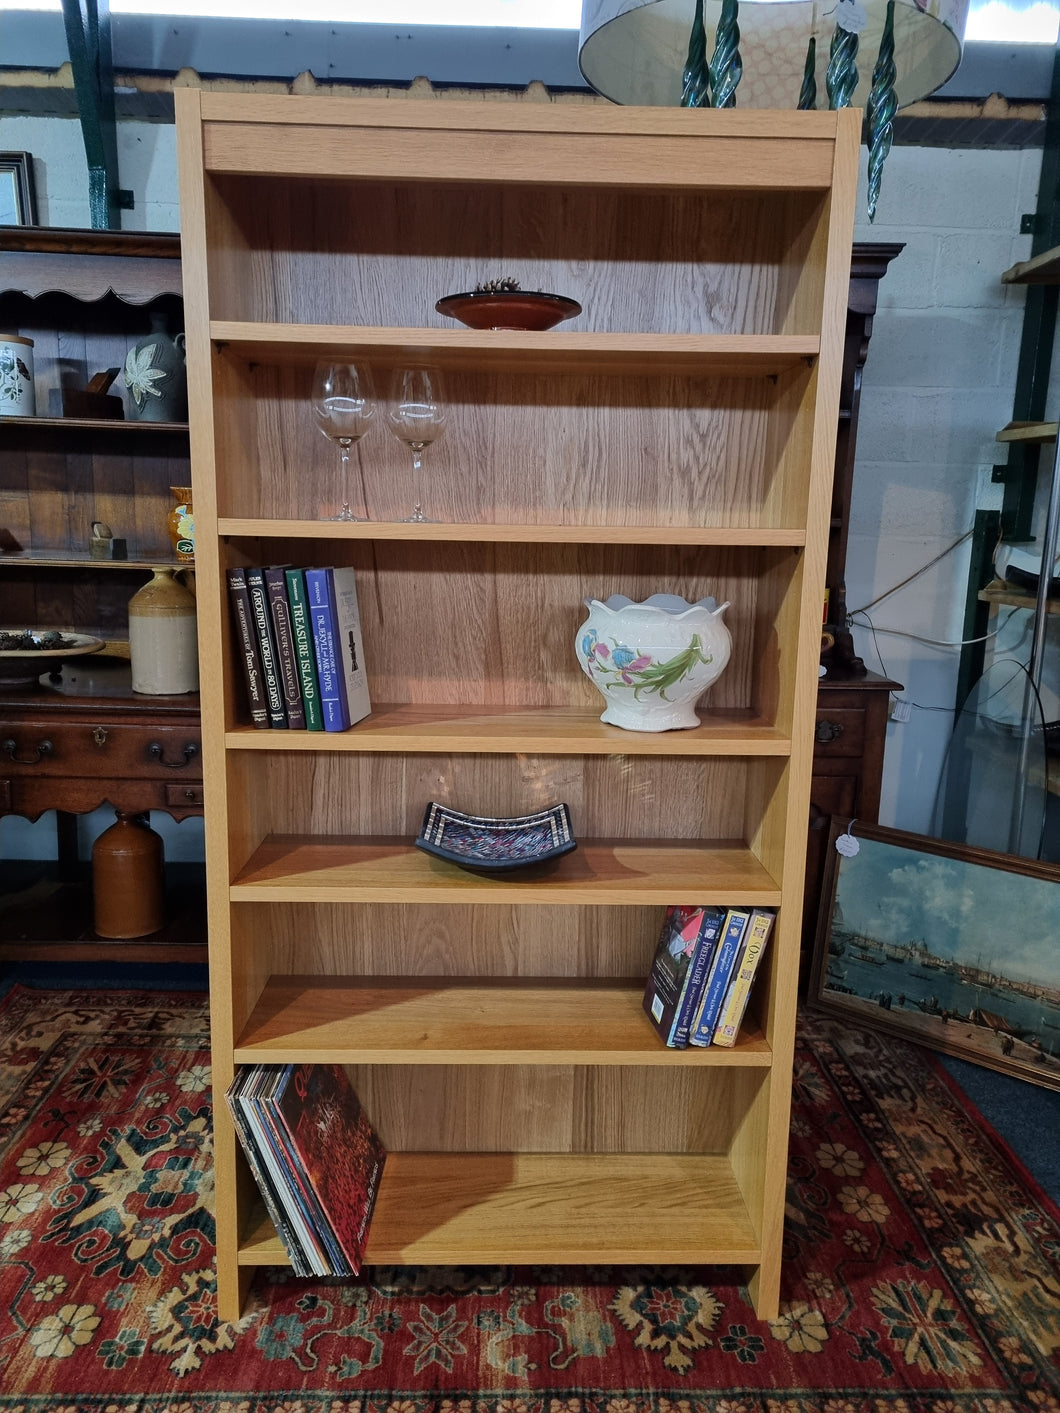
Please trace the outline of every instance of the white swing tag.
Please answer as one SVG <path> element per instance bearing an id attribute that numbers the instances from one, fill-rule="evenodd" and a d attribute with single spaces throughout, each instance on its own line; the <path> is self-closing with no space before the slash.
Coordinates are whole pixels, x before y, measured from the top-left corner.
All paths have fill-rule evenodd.
<path id="1" fill-rule="evenodd" d="M 859 34 L 865 29 L 867 22 L 867 13 L 862 0 L 838 0 L 836 12 L 836 22 L 837 26 L 853 34 Z"/>
<path id="2" fill-rule="evenodd" d="M 847 831 L 836 839 L 835 844 L 836 851 L 841 855 L 848 858 L 856 856 L 860 850 L 860 845 L 858 840 L 851 835 L 848 827 Z"/>

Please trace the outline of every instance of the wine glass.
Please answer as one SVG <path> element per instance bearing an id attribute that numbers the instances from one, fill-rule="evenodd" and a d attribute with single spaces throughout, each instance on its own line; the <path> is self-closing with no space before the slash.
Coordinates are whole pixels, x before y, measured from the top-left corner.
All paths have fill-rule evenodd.
<path id="1" fill-rule="evenodd" d="M 413 455 L 413 471 L 417 479 L 422 468 L 422 455 L 425 447 L 439 438 L 445 430 L 446 414 L 441 373 L 435 368 L 417 367 L 397 370 L 393 377 L 387 415 L 388 425 L 397 438 L 411 448 Z M 428 522 L 418 495 L 412 513 L 403 518 L 406 522 Z"/>
<path id="2" fill-rule="evenodd" d="M 317 363 L 314 375 L 312 401 L 317 426 L 324 436 L 339 445 L 341 462 L 341 496 L 347 496 L 350 448 L 367 430 L 374 412 L 370 376 L 367 370 L 352 364 Z M 367 520 L 369 516 L 354 516 L 349 500 L 343 499 L 338 515 L 327 518 L 343 521 Z M 362 468 L 362 502 L 365 500 Z"/>

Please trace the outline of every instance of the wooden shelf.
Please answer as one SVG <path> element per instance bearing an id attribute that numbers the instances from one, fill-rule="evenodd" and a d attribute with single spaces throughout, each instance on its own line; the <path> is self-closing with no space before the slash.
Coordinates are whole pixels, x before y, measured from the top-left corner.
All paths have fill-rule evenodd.
<path id="1" fill-rule="evenodd" d="M 991 604 L 1011 606 L 1031 610 L 1035 609 L 1037 600 L 1025 590 L 1007 585 L 996 587 L 988 586 L 977 593 L 977 600 Z M 1049 615 L 1060 615 L 1060 599 L 1047 600 L 1046 611 Z"/>
<path id="2" fill-rule="evenodd" d="M 517 870 L 494 874 L 473 872 L 423 852 L 404 837 L 324 837 L 309 835 L 274 835 L 266 839 L 238 872 L 229 889 L 232 902 L 267 901 L 389 903 L 491 903 L 613 905 L 721 904 L 775 906 L 780 902 L 779 886 L 745 845 L 736 841 L 582 840 L 576 850 L 533 872 Z"/>
<path id="3" fill-rule="evenodd" d="M 666 1047 L 642 1010 L 644 978 L 595 980 L 584 978 L 323 977 L 272 976 L 235 1046 L 235 1063 L 446 1064 L 535 1065 L 727 1065 L 769 1067 L 772 1055 L 759 1029 L 751 1022 L 741 1029 L 738 1047 L 691 1047 L 678 1051 Z"/>
<path id="4" fill-rule="evenodd" d="M 447 328 L 372 328 L 353 326 L 212 321 L 209 334 L 219 349 L 247 361 L 281 365 L 310 365 L 325 357 L 367 360 L 386 369 L 424 358 L 448 370 L 486 369 L 490 371 L 603 373 L 621 375 L 769 378 L 806 365 L 819 355 L 820 337 L 805 335 L 718 335 L 481 331 Z"/>
<path id="5" fill-rule="evenodd" d="M 1058 422 L 1011 422 L 996 434 L 996 441 L 1005 443 L 1046 444 L 1056 441 Z"/>
<path id="6" fill-rule="evenodd" d="M 716 545 L 801 548 L 806 542 L 805 531 L 797 528 L 761 529 L 745 527 L 622 526 L 424 522 L 420 523 L 375 521 L 351 522 L 308 520 L 279 521 L 266 519 L 225 517 L 218 520 L 218 531 L 222 536 L 345 541 L 452 542 L 653 545 Z"/>
<path id="7" fill-rule="evenodd" d="M 190 425 L 186 422 L 140 422 L 116 418 L 52 417 L 39 416 L 29 417 L 10 417 L 4 417 L 4 427 L 28 430 L 54 430 L 75 432 L 110 432 L 155 435 L 179 435 L 188 436 Z"/>
<path id="8" fill-rule="evenodd" d="M 1060 247 L 1053 247 L 1026 261 L 1016 263 L 1002 274 L 1001 281 L 1006 284 L 1039 285 L 1048 285 L 1060 283 Z"/>
<path id="9" fill-rule="evenodd" d="M 93 558 L 86 553 L 76 550 L 43 549 L 0 552 L 0 568 L 15 567 L 90 569 L 145 572 L 157 567 L 194 570 L 194 563 L 159 556 L 152 558 L 132 558 L 121 560 Z"/>
<path id="10" fill-rule="evenodd" d="M 716 1155 L 440 1153 L 390 1152 L 380 1188 L 366 1251 L 367 1262 L 412 1264 L 661 1263 L 756 1263 L 762 1256 L 753 1226 L 729 1160 Z M 261 1205 L 253 1209 L 237 1255 L 240 1265 L 287 1265 L 286 1253 Z"/>
<path id="11" fill-rule="evenodd" d="M 631 732 L 600 722 L 598 711 L 555 708 L 532 710 L 478 706 L 460 707 L 373 703 L 371 716 L 344 732 L 308 732 L 244 727 L 225 733 L 225 746 L 231 750 L 315 752 L 330 751 L 439 751 L 601 755 L 785 756 L 791 753 L 791 738 L 750 712 L 705 712 L 700 728 L 662 732 Z"/>

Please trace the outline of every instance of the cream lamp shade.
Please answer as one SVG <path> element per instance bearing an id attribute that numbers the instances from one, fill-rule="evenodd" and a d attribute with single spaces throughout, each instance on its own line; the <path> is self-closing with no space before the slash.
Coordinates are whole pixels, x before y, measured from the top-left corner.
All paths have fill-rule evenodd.
<path id="1" fill-rule="evenodd" d="M 798 103 L 810 37 L 816 39 L 816 77 L 819 91 L 824 94 L 830 42 L 842 10 L 840 24 L 859 33 L 858 82 L 850 101 L 853 106 L 866 106 L 886 18 L 887 0 L 820 0 L 743 0 L 739 7 L 739 49 L 744 64 L 736 102 L 743 107 L 796 108 Z M 583 0 L 578 59 L 583 76 L 598 93 L 620 104 L 675 106 L 681 103 L 682 81 L 695 9 L 694 0 Z M 928 96 L 951 77 L 960 62 L 969 0 L 896 0 L 894 15 L 895 94 L 899 108 Z M 703 0 L 708 58 L 722 9 L 721 0 Z"/>

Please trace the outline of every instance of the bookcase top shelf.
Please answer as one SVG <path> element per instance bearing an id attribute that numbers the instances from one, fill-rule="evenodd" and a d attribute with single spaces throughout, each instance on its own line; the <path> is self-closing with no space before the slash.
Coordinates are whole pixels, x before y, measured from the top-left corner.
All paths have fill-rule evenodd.
<path id="1" fill-rule="evenodd" d="M 251 362 L 285 365 L 311 364 L 325 358 L 365 359 L 385 368 L 425 358 L 449 371 L 483 369 L 495 374 L 501 371 L 625 375 L 768 378 L 811 363 L 820 352 L 818 335 L 487 331 L 446 328 L 392 328 L 310 324 L 284 324 L 211 321 L 211 337 L 220 350 Z"/>
<path id="2" fill-rule="evenodd" d="M 534 710 L 488 706 L 457 706 L 373 703 L 371 715 L 346 732 L 269 731 L 246 727 L 226 733 L 227 749 L 307 752 L 336 751 L 441 751 L 564 754 L 716 756 L 787 756 L 791 749 L 790 737 L 751 712 L 705 713 L 700 728 L 663 732 L 632 732 L 602 723 L 597 711 L 553 707 Z"/>
<path id="3" fill-rule="evenodd" d="M 533 879 L 517 872 L 492 875 L 475 873 L 426 855 L 403 836 L 355 836 L 273 835 L 263 840 L 230 886 L 231 901 L 491 903 L 618 905 L 719 904 L 777 906 L 782 901 L 779 886 L 747 846 L 738 841 L 587 840 Z"/>
<path id="4" fill-rule="evenodd" d="M 218 520 L 218 531 L 223 537 L 245 536 L 316 540 L 371 540 L 506 543 L 731 546 L 801 548 L 807 539 L 803 529 L 699 526 L 511 524 L 482 522 L 435 522 L 413 523 L 394 521 L 341 522 L 325 520 L 278 520 L 259 518 L 225 517 Z"/>
<path id="5" fill-rule="evenodd" d="M 329 1063 L 544 1065 L 739 1065 L 768 1068 L 772 1055 L 758 1025 L 748 1021 L 734 1049 L 712 1046 L 675 1052 L 664 1047 L 642 1009 L 644 978 L 594 980 L 585 978 L 332 977 L 287 975 L 271 977 L 235 1047 L 236 1063 L 314 1062 Z"/>

